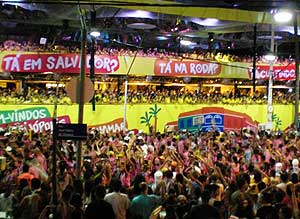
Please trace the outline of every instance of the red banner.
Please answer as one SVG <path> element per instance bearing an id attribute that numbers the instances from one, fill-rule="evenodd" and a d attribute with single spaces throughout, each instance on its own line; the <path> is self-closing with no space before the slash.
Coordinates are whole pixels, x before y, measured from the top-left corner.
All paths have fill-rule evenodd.
<path id="1" fill-rule="evenodd" d="M 213 63 L 200 61 L 178 61 L 174 59 L 167 60 L 161 59 L 156 59 L 155 64 L 154 71 L 155 75 L 172 76 L 208 76 L 206 77 L 212 76 L 216 76 L 220 74 L 221 70 L 221 65 L 217 63 Z"/>
<path id="2" fill-rule="evenodd" d="M 295 80 L 296 77 L 295 72 L 295 67 L 294 65 L 290 65 L 288 66 L 273 66 L 273 79 L 276 80 Z M 256 69 L 256 73 L 255 75 L 257 80 L 261 79 L 266 80 L 269 78 L 269 73 L 270 67 L 265 65 L 263 66 L 257 66 Z M 251 67 L 248 71 L 249 77 L 250 78 L 252 79 L 252 69 Z"/>
<path id="3" fill-rule="evenodd" d="M 0 127 L 4 128 L 7 126 L 11 126 L 11 127 L 15 126 L 19 127 L 22 126 L 27 128 L 33 130 L 33 132 L 37 133 L 50 130 L 52 131 L 53 129 L 53 123 L 52 118 L 41 118 L 43 119 L 33 120 L 29 120 L 22 122 L 15 122 L 7 124 L 0 125 Z M 65 115 L 66 116 L 61 116 L 57 118 L 57 123 L 63 123 L 68 124 L 71 122 L 69 116 Z"/>
<path id="4" fill-rule="evenodd" d="M 2 64 L 2 68 L 4 72 L 21 72 L 25 73 L 48 72 L 71 73 L 80 73 L 80 65 L 81 63 L 80 58 L 80 54 L 10 54 L 3 57 Z M 95 73 L 112 73 L 118 70 L 120 66 L 120 64 L 117 56 L 95 55 L 95 59 L 94 63 L 95 69 Z M 87 55 L 86 60 L 86 71 L 89 71 L 90 67 L 89 61 L 91 56 Z"/>

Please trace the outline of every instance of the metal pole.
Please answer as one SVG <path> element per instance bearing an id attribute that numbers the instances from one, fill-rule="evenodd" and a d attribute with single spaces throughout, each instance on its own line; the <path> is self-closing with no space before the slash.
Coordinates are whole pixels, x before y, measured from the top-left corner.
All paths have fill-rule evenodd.
<path id="1" fill-rule="evenodd" d="M 267 115 L 267 121 L 266 128 L 270 130 L 272 130 L 273 126 L 272 120 L 273 108 L 272 98 L 273 92 L 273 67 L 274 61 L 270 61 L 269 66 L 270 64 L 269 71 L 269 78 L 268 91 Z M 275 46 L 274 37 L 274 24 L 272 24 L 271 27 L 271 47 L 270 49 L 271 53 L 274 53 L 274 44 Z"/>
<path id="2" fill-rule="evenodd" d="M 256 83 L 255 85 L 256 77 L 256 60 L 257 54 L 256 54 L 257 38 L 257 24 L 255 24 L 254 27 L 253 45 L 253 67 L 252 71 L 253 77 L 252 76 L 253 82 L 252 80 L 253 84 L 253 94 L 255 94 L 256 88 Z"/>
<path id="3" fill-rule="evenodd" d="M 126 76 L 125 81 L 124 96 L 124 115 L 123 119 L 124 127 L 124 131 L 125 131 L 127 127 L 126 126 L 127 109 L 127 105 L 128 89 L 128 76 Z"/>
<path id="4" fill-rule="evenodd" d="M 53 210 L 52 208 L 53 214 L 53 219 L 57 219 L 57 195 L 57 180 L 56 175 L 57 175 L 56 171 L 57 167 L 56 163 L 57 143 L 57 131 L 56 127 L 57 119 L 57 107 L 58 103 L 59 83 L 59 79 L 57 79 L 56 82 L 56 89 L 54 103 L 54 108 L 52 120 L 53 129 L 52 138 L 52 162 L 52 198 L 51 202 L 53 206 Z"/>
<path id="5" fill-rule="evenodd" d="M 81 44 L 81 62 L 80 69 L 81 67 L 78 87 L 79 85 L 78 90 L 77 96 L 79 105 L 78 112 L 78 124 L 82 124 L 83 122 L 84 101 L 84 94 L 85 74 L 86 54 L 87 29 L 86 31 L 86 25 L 82 25 L 81 30 L 82 39 Z M 76 179 L 80 179 L 81 173 L 81 149 L 82 143 L 79 139 L 79 141 L 77 141 L 76 162 Z"/>
<path id="6" fill-rule="evenodd" d="M 299 112 L 299 46 L 298 33 L 297 14 L 295 11 L 294 18 L 294 29 L 295 47 L 295 72 L 296 76 L 295 87 L 295 110 L 294 119 L 295 129 L 298 130 L 299 128 L 299 120 L 298 116 Z"/>
<path id="7" fill-rule="evenodd" d="M 95 85 L 95 68 L 94 64 L 95 48 L 94 49 L 95 45 L 95 41 L 94 37 L 90 37 L 93 39 L 91 39 L 90 52 L 90 78 L 93 84 L 93 88 Z M 92 98 L 92 110 L 95 111 L 95 93 Z"/>
<path id="8" fill-rule="evenodd" d="M 138 51 L 138 49 L 137 49 L 134 55 L 132 62 L 131 62 L 127 72 L 125 80 L 124 97 L 124 115 L 123 119 L 124 125 L 124 132 L 127 129 L 126 125 L 127 109 L 127 105 L 128 89 L 128 75 L 129 75 L 136 58 Z M 144 32 L 141 38 L 141 40 L 139 44 L 139 48 L 140 48 L 143 42 L 144 38 Z"/>

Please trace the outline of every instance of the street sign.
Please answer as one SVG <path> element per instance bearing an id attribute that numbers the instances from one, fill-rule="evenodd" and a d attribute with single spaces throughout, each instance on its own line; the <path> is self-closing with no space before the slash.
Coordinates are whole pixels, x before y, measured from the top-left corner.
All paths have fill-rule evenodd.
<path id="1" fill-rule="evenodd" d="M 87 125 L 85 124 L 66 124 L 58 123 L 56 126 L 57 136 L 56 136 L 58 140 L 86 140 L 87 138 Z"/>

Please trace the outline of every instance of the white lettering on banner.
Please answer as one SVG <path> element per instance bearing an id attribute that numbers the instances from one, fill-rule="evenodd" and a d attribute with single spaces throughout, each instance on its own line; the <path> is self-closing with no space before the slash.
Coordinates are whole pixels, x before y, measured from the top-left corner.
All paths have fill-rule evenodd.
<path id="1" fill-rule="evenodd" d="M 16 110 L 11 112 L 6 113 L 6 117 L 5 114 L 0 114 L 0 123 L 3 124 L 9 123 L 12 122 L 19 122 L 27 120 L 32 120 L 39 119 L 47 117 L 46 110 L 44 109 L 38 109 L 34 110 L 24 110 L 20 111 Z"/>
<path id="2" fill-rule="evenodd" d="M 80 66 L 79 58 L 77 54 L 76 56 L 72 57 L 70 57 L 58 56 L 57 60 L 55 57 L 51 56 L 50 55 L 47 59 L 46 67 L 50 70 L 56 69 L 54 70 L 60 69 L 64 69 L 71 68 L 69 67 L 75 68 Z"/>
<path id="3" fill-rule="evenodd" d="M 5 63 L 4 67 L 5 65 L 5 70 L 12 71 L 20 71 L 20 67 L 18 58 L 20 55 L 18 54 L 14 57 L 5 57 L 3 60 L 4 64 Z"/>
<path id="4" fill-rule="evenodd" d="M 296 78 L 294 66 L 274 66 L 273 71 L 273 79 L 276 80 L 293 80 Z M 255 73 L 256 79 L 263 79 L 265 80 L 269 78 L 269 67 L 267 66 L 258 66 Z M 253 78 L 253 69 L 252 67 L 248 69 L 248 73 L 250 78 Z"/>
<path id="5" fill-rule="evenodd" d="M 28 71 L 37 69 L 40 70 L 41 70 L 42 66 L 42 62 L 41 58 L 36 59 L 38 60 L 30 59 L 25 59 L 24 61 L 24 65 L 23 69 Z"/>
<path id="6" fill-rule="evenodd" d="M 295 78 L 295 70 L 293 69 L 289 70 L 285 70 L 277 69 L 273 71 L 275 81 L 276 80 L 283 80 L 285 79 L 290 80 L 294 78 Z M 262 69 L 264 70 L 257 69 L 256 72 L 256 79 L 268 79 L 269 77 L 269 72 L 270 71 Z"/>
<path id="7" fill-rule="evenodd" d="M 175 73 L 182 73 L 180 74 L 184 73 L 187 74 L 187 68 L 185 63 L 175 63 Z"/>
<path id="8" fill-rule="evenodd" d="M 94 65 L 96 70 L 97 69 L 103 69 L 107 71 L 108 72 L 114 72 L 116 69 L 118 65 L 118 60 L 109 58 L 110 57 L 105 57 L 103 58 L 95 56 Z M 87 68 L 90 68 L 90 57 L 87 57 L 87 61 L 86 64 Z"/>
<path id="9" fill-rule="evenodd" d="M 256 79 L 265 79 L 269 78 L 269 71 L 265 70 L 261 70 L 260 72 L 257 68 L 256 73 Z"/>
<path id="10" fill-rule="evenodd" d="M 3 60 L 4 63 L 6 64 L 4 65 L 5 67 L 4 66 L 5 70 L 9 70 L 10 68 L 11 62 L 13 59 L 13 57 L 5 57 Z"/>
<path id="11" fill-rule="evenodd" d="M 293 69 L 289 70 L 283 70 L 285 71 L 276 70 L 275 72 L 279 79 L 284 79 L 291 78 L 295 77 L 295 70 Z"/>
<path id="12" fill-rule="evenodd" d="M 24 70 L 30 70 L 31 68 L 31 59 L 27 59 L 29 60 L 25 60 L 24 63 Z"/>
<path id="13" fill-rule="evenodd" d="M 57 62 L 55 66 L 55 68 L 56 70 L 60 68 L 63 69 L 65 68 L 64 62 L 64 58 L 60 56 L 59 56 L 57 60 Z"/>
<path id="14" fill-rule="evenodd" d="M 5 118 L 4 114 L 0 114 L 0 121 L 3 121 L 0 123 L 5 124 L 7 119 Z"/>
<path id="15" fill-rule="evenodd" d="M 69 59 L 69 57 L 67 57 L 67 61 L 66 66 L 68 69 L 70 67 L 75 68 L 77 66 L 79 57 L 78 55 L 75 56 L 70 58 L 70 62 L 68 61 Z"/>
<path id="16" fill-rule="evenodd" d="M 172 62 L 171 60 L 170 62 L 169 62 L 165 64 L 166 63 L 161 63 L 159 64 L 160 68 L 160 73 L 163 74 L 171 74 L 172 72 L 171 66 Z"/>
<path id="17" fill-rule="evenodd" d="M 47 63 L 46 66 L 49 70 L 52 70 L 53 69 L 55 65 L 54 60 L 55 62 L 55 58 L 51 56 L 50 55 L 47 59 Z"/>
<path id="18" fill-rule="evenodd" d="M 198 74 L 213 75 L 218 74 L 219 64 L 213 63 L 203 63 L 183 62 L 178 62 L 172 63 L 172 61 L 168 61 L 170 62 L 163 62 L 158 64 L 159 68 L 159 73 L 162 74 L 191 74 L 195 75 Z"/>
<path id="19" fill-rule="evenodd" d="M 111 65 L 111 71 L 114 72 L 115 72 L 115 70 L 118 65 L 118 61 L 114 59 L 110 61 L 112 62 L 111 63 L 112 67 Z"/>
<path id="20" fill-rule="evenodd" d="M 4 71 L 13 72 L 30 72 L 53 71 L 62 71 L 62 73 L 78 73 L 80 69 L 81 65 L 81 60 L 79 55 L 69 54 L 42 54 L 38 55 L 34 54 L 17 54 L 15 55 L 10 55 L 4 56 L 1 65 Z M 107 73 L 114 72 L 118 70 L 120 64 L 117 56 L 100 56 L 95 56 L 95 62 L 94 62 L 96 73 Z M 89 70 L 90 66 L 90 56 L 87 56 L 86 66 Z"/>
<path id="21" fill-rule="evenodd" d="M 162 63 L 159 64 L 160 69 L 160 73 L 165 73 L 164 70 L 164 66 L 165 68 L 166 64 Z"/>
<path id="22" fill-rule="evenodd" d="M 36 133 L 42 132 L 43 131 L 53 130 L 53 121 L 51 120 L 45 120 L 47 121 L 41 120 L 37 120 L 32 124 L 28 123 L 27 126 L 31 129 Z M 58 116 L 57 121 L 57 123 L 66 123 L 65 119 L 63 118 L 60 119 Z M 24 123 L 26 124 L 26 122 Z"/>
<path id="23" fill-rule="evenodd" d="M 40 58 L 38 59 L 35 61 L 36 60 L 32 60 L 31 67 L 32 70 L 35 69 L 36 66 L 38 69 L 39 70 L 41 70 L 42 66 L 42 62 Z"/>
<path id="24" fill-rule="evenodd" d="M 212 63 L 206 64 L 199 64 L 191 63 L 190 66 L 190 70 L 191 74 L 212 74 L 212 75 L 217 73 L 217 70 L 219 65 L 217 64 Z"/>

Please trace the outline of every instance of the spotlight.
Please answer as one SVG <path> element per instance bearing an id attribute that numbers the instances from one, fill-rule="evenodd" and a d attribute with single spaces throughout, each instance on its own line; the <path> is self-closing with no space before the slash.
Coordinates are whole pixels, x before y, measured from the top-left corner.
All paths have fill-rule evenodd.
<path id="1" fill-rule="evenodd" d="M 278 56 L 276 56 L 272 53 L 267 53 L 267 54 L 263 56 L 263 59 L 267 61 L 269 63 L 274 63 L 276 61 L 277 57 Z"/>
<path id="2" fill-rule="evenodd" d="M 274 14 L 274 18 L 276 22 L 282 23 L 285 22 L 289 22 L 293 17 L 293 13 L 287 10 L 281 10 Z"/>
<path id="3" fill-rule="evenodd" d="M 97 30 L 92 30 L 90 33 L 90 35 L 96 38 L 100 36 L 100 32 Z"/>

